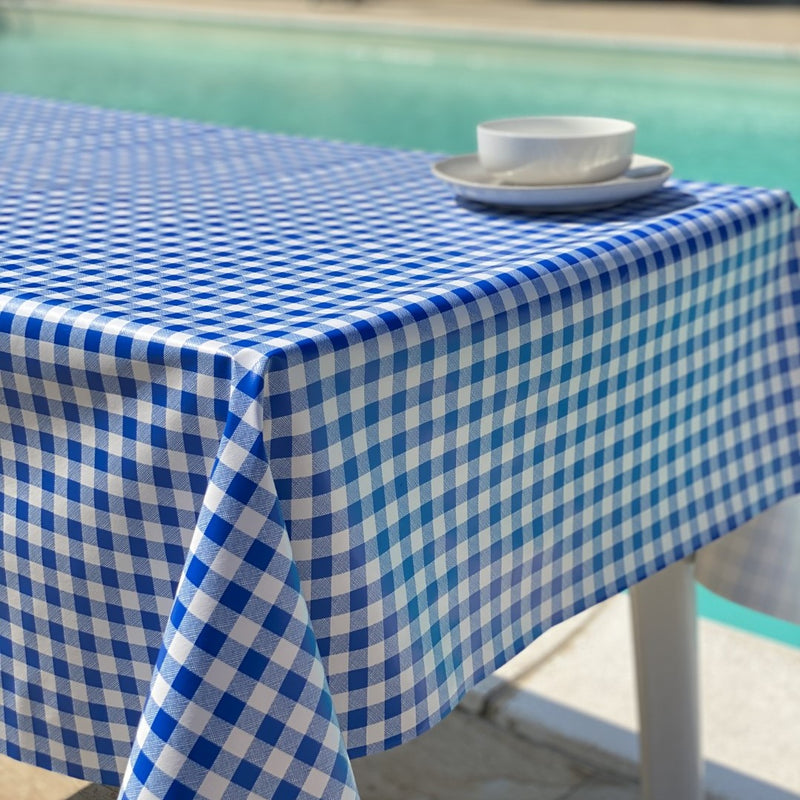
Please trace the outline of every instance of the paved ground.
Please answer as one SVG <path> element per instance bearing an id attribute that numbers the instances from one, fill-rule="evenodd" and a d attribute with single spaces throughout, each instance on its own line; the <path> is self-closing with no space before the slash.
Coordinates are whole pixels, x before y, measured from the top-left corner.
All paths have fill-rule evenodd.
<path id="1" fill-rule="evenodd" d="M 629 764 L 613 758 L 579 757 L 563 749 L 556 739 L 535 745 L 510 730 L 499 728 L 493 723 L 457 710 L 433 730 L 406 745 L 400 750 L 371 757 L 354 763 L 362 800 L 568 800 L 636 800 L 638 793 L 636 774 Z"/>
<path id="2" fill-rule="evenodd" d="M 396 751 L 355 762 L 362 800 L 568 800 L 637 800 L 635 776 L 629 766 L 611 759 L 607 765 L 577 759 L 560 751 L 557 745 L 534 747 L 514 734 L 495 727 L 492 723 L 458 710 L 430 732 Z M 0 759 L 0 799 L 11 800 L 111 800 L 117 795 L 109 788 L 89 786 L 17 764 L 9 759 Z"/>
<path id="3" fill-rule="evenodd" d="M 213 0 L 48 0 L 47 5 L 77 5 L 86 7 L 131 8 L 164 14 L 178 12 L 255 19 L 293 18 L 311 22 L 356 25 L 360 24 L 477 31 L 518 36 L 600 36 L 623 40 L 634 38 L 641 40 L 716 44 L 775 49 L 800 55 L 800 4 L 695 3 L 670 0 L 634 2 L 579 0 L 230 0 L 224 3 Z"/>

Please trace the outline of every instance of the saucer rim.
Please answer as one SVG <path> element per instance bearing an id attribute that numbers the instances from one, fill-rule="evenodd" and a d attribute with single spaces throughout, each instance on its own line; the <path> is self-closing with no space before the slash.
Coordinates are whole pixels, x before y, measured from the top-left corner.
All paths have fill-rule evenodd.
<path id="1" fill-rule="evenodd" d="M 430 165 L 434 177 L 448 185 L 455 197 L 489 207 L 545 213 L 572 213 L 587 212 L 610 208 L 645 196 L 661 189 L 673 173 L 672 165 L 658 158 L 635 154 L 628 170 L 622 176 L 602 182 L 564 185 L 535 185 L 531 186 L 479 183 L 449 174 L 446 166 L 458 161 L 476 164 L 477 153 L 441 159 Z M 626 174 L 633 169 L 652 165 L 662 167 L 657 173 L 633 177 Z"/>
<path id="2" fill-rule="evenodd" d="M 597 189 L 629 183 L 637 184 L 641 182 L 660 180 L 666 181 L 673 173 L 673 166 L 668 162 L 658 158 L 637 153 L 633 154 L 630 165 L 627 170 L 616 177 L 596 182 L 557 184 L 508 184 L 471 181 L 442 172 L 441 166 L 459 161 L 480 161 L 477 152 L 439 159 L 431 165 L 432 172 L 438 178 L 448 183 L 478 189 L 494 190 L 512 195 L 534 191 L 544 193 L 553 193 L 566 190 L 576 191 Z M 663 167 L 662 171 L 655 174 L 640 176 L 629 176 L 628 173 L 635 168 L 636 159 Z M 637 166 L 646 166 L 646 163 L 641 163 Z"/>

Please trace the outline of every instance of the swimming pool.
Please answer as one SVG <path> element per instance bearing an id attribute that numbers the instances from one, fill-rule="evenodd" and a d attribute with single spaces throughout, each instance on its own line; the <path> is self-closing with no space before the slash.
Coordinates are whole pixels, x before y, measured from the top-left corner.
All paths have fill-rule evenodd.
<path id="1" fill-rule="evenodd" d="M 38 12 L 0 16 L 0 90 L 10 91 L 275 131 L 454 153 L 474 150 L 474 124 L 485 118 L 542 113 L 577 113 L 630 118 L 638 124 L 637 151 L 671 161 L 677 177 L 786 188 L 800 199 L 800 59 L 660 51 L 586 44 L 371 33 L 209 24 L 199 22 L 103 17 Z M 702 589 L 698 592 L 702 614 L 800 647 L 800 628 L 732 605 Z"/>

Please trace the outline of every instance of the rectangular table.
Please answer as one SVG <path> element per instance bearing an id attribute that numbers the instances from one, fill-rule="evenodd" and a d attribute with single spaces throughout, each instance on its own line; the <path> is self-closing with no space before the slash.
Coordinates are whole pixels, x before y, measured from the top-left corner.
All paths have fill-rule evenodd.
<path id="1" fill-rule="evenodd" d="M 357 796 L 349 759 L 390 747 L 425 731 L 451 709 L 465 691 L 552 625 L 668 567 L 800 489 L 800 347 L 796 209 L 784 192 L 682 182 L 613 209 L 547 217 L 460 204 L 430 174 L 429 154 L 278 136 L 6 95 L 0 97 L 0 559 L 0 634 L 3 748 L 12 757 L 96 782 L 119 785 L 125 798 L 332 798 Z"/>

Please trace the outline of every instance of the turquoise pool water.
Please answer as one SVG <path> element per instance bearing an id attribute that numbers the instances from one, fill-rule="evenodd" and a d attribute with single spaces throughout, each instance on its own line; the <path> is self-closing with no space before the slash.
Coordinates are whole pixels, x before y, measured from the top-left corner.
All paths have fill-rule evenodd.
<path id="1" fill-rule="evenodd" d="M 454 153 L 474 150 L 474 125 L 482 119 L 525 114 L 576 113 L 629 118 L 638 124 L 637 151 L 671 161 L 677 177 L 786 188 L 800 199 L 800 59 L 675 52 L 547 43 L 305 30 L 41 13 L 0 13 L 0 90 L 10 91 L 275 131 Z M 800 628 L 732 605 L 701 588 L 698 601 L 703 615 L 800 647 Z"/>

